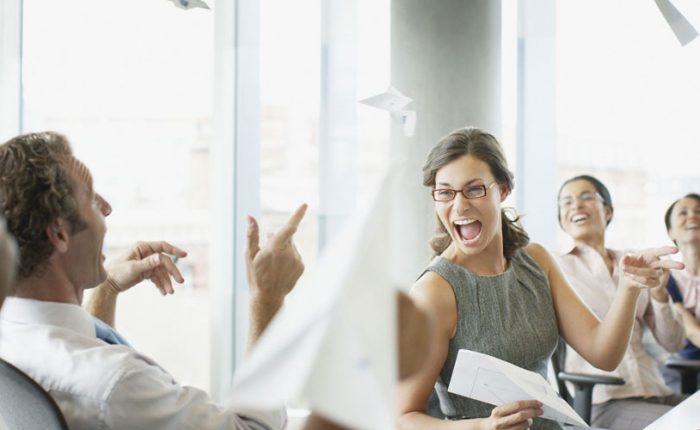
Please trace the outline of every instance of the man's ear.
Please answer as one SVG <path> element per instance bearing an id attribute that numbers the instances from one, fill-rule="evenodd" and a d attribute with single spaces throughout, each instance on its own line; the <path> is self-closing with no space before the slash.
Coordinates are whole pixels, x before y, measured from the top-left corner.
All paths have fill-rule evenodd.
<path id="1" fill-rule="evenodd" d="M 47 237 L 52 244 L 55 250 L 60 253 L 64 253 L 67 252 L 71 236 L 71 230 L 67 221 L 60 217 L 58 217 L 51 222 L 46 228 L 46 233 Z"/>

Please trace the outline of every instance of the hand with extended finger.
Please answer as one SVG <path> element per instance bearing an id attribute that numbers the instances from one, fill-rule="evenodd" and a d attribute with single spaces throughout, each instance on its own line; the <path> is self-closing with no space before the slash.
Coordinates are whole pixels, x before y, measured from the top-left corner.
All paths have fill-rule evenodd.
<path id="1" fill-rule="evenodd" d="M 652 293 L 659 299 L 663 297 L 660 291 L 653 291 L 658 288 L 663 288 L 665 274 L 663 273 L 669 269 L 683 269 L 685 264 L 671 260 L 662 260 L 661 257 L 674 254 L 678 252 L 677 248 L 673 246 L 664 246 L 666 247 L 650 248 L 638 253 L 625 255 L 620 261 L 620 269 L 626 286 L 640 288 L 650 288 Z"/>
<path id="2" fill-rule="evenodd" d="M 262 249 L 259 245 L 259 227 L 254 217 L 249 217 L 248 234 L 248 245 L 246 253 L 246 267 L 251 299 L 280 303 L 291 290 L 303 272 L 304 266 L 301 258 L 293 242 L 293 236 L 307 209 L 307 205 L 303 204 L 294 212 L 284 227 L 269 237 L 267 242 Z"/>
<path id="3" fill-rule="evenodd" d="M 303 272 L 304 265 L 292 239 L 307 208 L 307 204 L 302 204 L 292 215 L 285 226 L 269 238 L 262 250 L 259 245 L 259 226 L 253 217 L 248 217 L 248 241 L 245 260 L 250 296 L 249 332 L 247 346 L 249 352 L 281 307 L 285 297 L 292 289 Z"/>
<path id="4" fill-rule="evenodd" d="M 108 275 L 105 284 L 115 293 L 123 292 L 144 280 L 150 280 L 160 291 L 164 295 L 174 293 L 171 278 L 180 283 L 184 283 L 184 278 L 170 256 L 181 258 L 188 256 L 185 251 L 164 241 L 155 242 L 139 242 L 126 254 L 110 262 L 107 269 Z"/>
<path id="5" fill-rule="evenodd" d="M 490 416 L 482 421 L 481 428 L 485 430 L 526 430 L 531 426 L 535 417 L 539 417 L 543 414 L 542 403 L 535 400 L 525 400 L 499 406 L 493 409 Z"/>

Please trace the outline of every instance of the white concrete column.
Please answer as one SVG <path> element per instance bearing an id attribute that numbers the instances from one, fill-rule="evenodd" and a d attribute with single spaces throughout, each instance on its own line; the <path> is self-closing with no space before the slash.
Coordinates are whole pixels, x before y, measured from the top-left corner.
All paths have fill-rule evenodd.
<path id="1" fill-rule="evenodd" d="M 558 174 L 556 144 L 556 45 L 555 41 L 556 21 L 556 0 L 521 0 L 518 4 L 519 9 L 518 30 L 518 87 L 516 196 L 518 209 L 523 216 L 523 224 L 531 239 L 553 249 L 556 243 L 557 224 L 556 219 L 556 193 L 558 189 Z"/>
<path id="2" fill-rule="evenodd" d="M 394 235 L 392 272 L 394 277 L 403 286 L 410 286 L 428 262 L 431 252 L 428 243 L 433 234 L 435 225 L 434 207 L 427 188 L 423 186 L 421 169 L 430 148 L 443 136 L 455 129 L 469 125 L 477 126 L 498 135 L 500 130 L 501 46 L 501 2 L 492 0 L 442 0 L 438 2 L 421 0 L 393 0 L 391 15 L 391 70 L 392 84 L 415 101 L 408 107 L 417 110 L 417 125 L 414 137 L 405 137 L 397 125 L 392 126 L 392 155 L 399 163 L 399 191 L 393 195 L 397 217 L 392 223 Z"/>

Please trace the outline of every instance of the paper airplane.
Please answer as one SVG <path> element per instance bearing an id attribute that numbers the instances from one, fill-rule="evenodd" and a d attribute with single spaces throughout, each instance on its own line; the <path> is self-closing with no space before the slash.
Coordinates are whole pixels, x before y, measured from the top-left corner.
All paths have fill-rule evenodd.
<path id="1" fill-rule="evenodd" d="M 392 86 L 389 86 L 387 90 L 383 93 L 361 100 L 360 103 L 390 112 L 393 121 L 401 126 L 405 136 L 409 137 L 414 135 L 416 123 L 416 112 L 413 110 L 405 110 L 404 108 L 413 101 L 412 99 L 402 93 Z"/>
<path id="2" fill-rule="evenodd" d="M 395 174 L 390 173 L 378 188 L 374 202 L 360 215 L 350 220 L 343 231 L 328 247 L 317 263 L 317 269 L 306 284 L 298 285 L 235 375 L 229 403 L 235 408 L 267 410 L 279 407 L 290 401 L 301 400 L 313 411 L 349 428 L 358 429 L 393 429 L 394 385 L 397 379 L 397 355 L 395 283 L 390 279 L 390 239 L 391 199 L 385 198 L 393 192 Z"/>
<path id="3" fill-rule="evenodd" d="M 392 86 L 389 86 L 385 92 L 359 101 L 359 102 L 367 105 L 391 112 L 396 112 L 402 110 L 407 105 L 413 101 L 412 99 L 406 96 Z"/>
<path id="4" fill-rule="evenodd" d="M 498 406 L 522 400 L 537 400 L 542 402 L 544 414 L 540 417 L 553 420 L 562 424 L 590 428 L 567 402 L 563 400 L 548 382 L 539 374 L 519 367 L 503 360 L 484 354 L 468 350 L 461 349 L 458 354 L 448 391 L 452 393 L 471 398 Z"/>
<path id="5" fill-rule="evenodd" d="M 693 26 L 678 10 L 669 0 L 655 0 L 657 6 L 663 15 L 668 24 L 683 47 L 692 41 L 698 36 L 698 32 Z"/>
<path id="6" fill-rule="evenodd" d="M 403 127 L 404 135 L 408 137 L 412 137 L 415 133 L 415 128 L 417 120 L 417 116 L 415 111 L 409 110 L 399 110 L 391 113 L 392 119 Z"/>
<path id="7" fill-rule="evenodd" d="M 207 3 L 202 0 L 169 0 L 177 7 L 183 9 L 190 9 L 197 8 L 210 9 Z"/>

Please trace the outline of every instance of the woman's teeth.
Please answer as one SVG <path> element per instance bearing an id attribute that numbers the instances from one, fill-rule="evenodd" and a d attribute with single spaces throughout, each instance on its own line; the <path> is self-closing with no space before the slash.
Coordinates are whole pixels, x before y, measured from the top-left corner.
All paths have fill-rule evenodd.
<path id="1" fill-rule="evenodd" d="M 476 219 L 465 219 L 461 220 L 458 220 L 454 221 L 454 224 L 457 225 L 467 225 L 477 221 Z"/>

